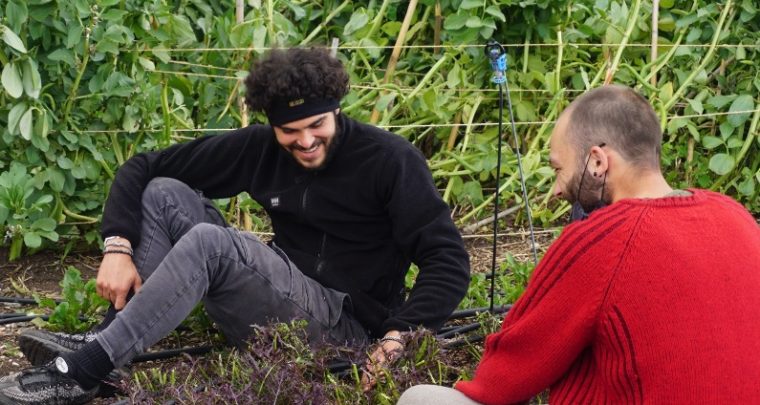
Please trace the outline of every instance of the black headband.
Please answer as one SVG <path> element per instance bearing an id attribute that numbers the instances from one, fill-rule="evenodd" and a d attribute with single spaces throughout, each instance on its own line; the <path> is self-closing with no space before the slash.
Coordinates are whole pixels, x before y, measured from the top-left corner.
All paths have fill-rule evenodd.
<path id="1" fill-rule="evenodd" d="M 339 100 L 329 99 L 297 98 L 293 99 L 276 99 L 272 104 L 265 112 L 271 126 L 280 126 L 284 124 L 322 113 L 338 109 L 340 105 Z"/>

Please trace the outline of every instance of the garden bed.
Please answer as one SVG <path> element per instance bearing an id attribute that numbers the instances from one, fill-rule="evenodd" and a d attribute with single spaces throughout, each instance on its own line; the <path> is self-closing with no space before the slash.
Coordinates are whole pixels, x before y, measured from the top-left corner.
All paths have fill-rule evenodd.
<path id="1" fill-rule="evenodd" d="M 81 271 L 83 280 L 96 277 L 100 255 L 95 251 L 70 254 L 62 260 L 59 254 L 49 251 L 23 257 L 13 262 L 5 262 L 6 252 L 0 250 L 0 256 L 3 260 L 0 264 L 0 295 L 31 297 L 34 293 L 49 297 L 59 297 L 61 289 L 59 285 L 67 267 L 72 266 Z M 0 326 L 0 375 L 4 375 L 30 366 L 16 346 L 16 337 L 20 330 L 34 326 L 28 323 Z M 184 370 L 189 367 L 202 368 L 213 369 L 215 360 L 228 352 L 215 352 L 210 356 L 195 356 L 196 362 L 189 364 L 187 358 L 179 356 L 171 359 L 135 364 L 133 371 L 138 372 L 143 371 L 151 378 L 176 370 Z M 482 289 L 488 286 L 483 273 L 490 273 L 492 244 L 488 237 L 469 237 L 464 240 L 471 257 L 474 287 Z M 532 257 L 529 235 L 520 231 L 511 231 L 500 237 L 497 251 L 501 259 L 508 253 L 518 260 L 528 260 Z M 194 347 L 213 344 L 210 335 L 191 331 L 183 331 L 174 333 L 157 344 L 152 350 L 163 350 L 184 347 Z M 472 367 L 476 362 L 472 348 L 479 349 L 480 343 L 473 346 L 445 352 L 445 364 L 451 367 Z M 0 304 L 0 313 L 25 312 L 36 308 L 37 305 Z M 543 252 L 553 238 L 554 232 L 538 232 L 539 249 Z M 471 302 L 477 306 L 483 306 L 484 302 L 473 298 Z M 488 294 L 480 290 L 476 295 L 483 296 Z M 215 347 L 223 348 L 216 342 Z"/>

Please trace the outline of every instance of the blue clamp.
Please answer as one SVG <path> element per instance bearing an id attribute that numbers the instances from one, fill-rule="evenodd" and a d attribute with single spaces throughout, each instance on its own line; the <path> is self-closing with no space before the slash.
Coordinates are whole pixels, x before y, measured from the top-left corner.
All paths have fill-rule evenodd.
<path id="1" fill-rule="evenodd" d="M 506 82 L 507 58 L 506 52 L 503 46 L 494 40 L 489 40 L 485 47 L 485 54 L 489 59 L 494 75 L 491 80 L 494 84 L 502 84 Z"/>
<path id="2" fill-rule="evenodd" d="M 494 76 L 492 77 L 491 81 L 496 84 L 502 84 L 506 82 L 506 77 L 505 73 L 507 68 L 507 54 L 502 54 L 495 60 L 491 60 L 491 65 L 494 72 Z"/>

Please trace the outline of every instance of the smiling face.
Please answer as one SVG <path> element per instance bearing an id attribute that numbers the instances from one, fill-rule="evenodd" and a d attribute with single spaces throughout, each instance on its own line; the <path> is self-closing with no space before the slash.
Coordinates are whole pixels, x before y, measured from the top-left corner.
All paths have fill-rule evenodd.
<path id="1" fill-rule="evenodd" d="M 337 110 L 308 117 L 278 126 L 273 126 L 277 141 L 303 168 L 310 170 L 320 169 L 325 163 L 334 140 L 337 127 L 336 122 Z"/>

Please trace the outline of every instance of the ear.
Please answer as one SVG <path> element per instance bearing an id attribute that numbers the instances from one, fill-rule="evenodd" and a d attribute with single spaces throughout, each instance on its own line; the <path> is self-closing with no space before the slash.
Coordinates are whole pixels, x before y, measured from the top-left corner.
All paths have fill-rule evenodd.
<path id="1" fill-rule="evenodd" d="M 588 161 L 587 171 L 591 173 L 593 177 L 603 177 L 608 170 L 610 165 L 610 159 L 611 155 L 605 150 L 606 146 L 593 146 L 590 151 L 590 157 Z"/>

